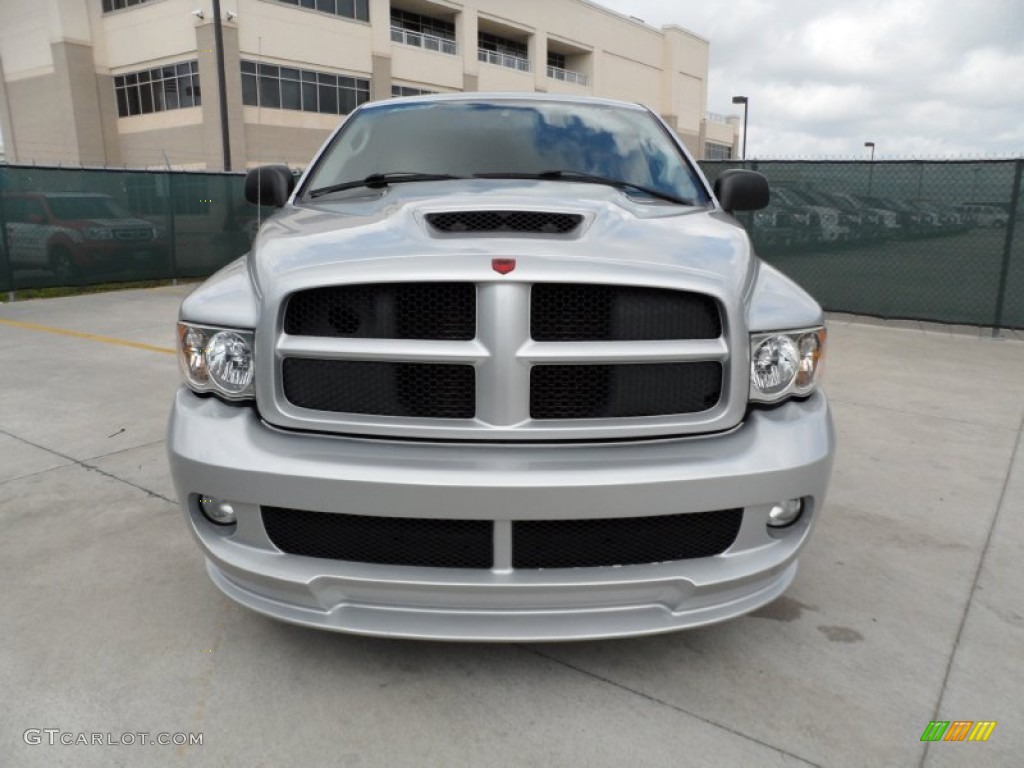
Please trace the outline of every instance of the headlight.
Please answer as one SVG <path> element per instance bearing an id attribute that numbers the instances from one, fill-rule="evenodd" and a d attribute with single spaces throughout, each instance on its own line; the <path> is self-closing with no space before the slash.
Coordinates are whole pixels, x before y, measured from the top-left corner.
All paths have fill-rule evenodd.
<path id="1" fill-rule="evenodd" d="M 253 332 L 246 330 L 222 329 L 178 323 L 179 342 L 178 347 L 179 362 L 186 381 L 190 388 L 197 392 L 212 392 L 230 400 L 251 399 L 254 395 L 254 339 Z"/>
<path id="2" fill-rule="evenodd" d="M 208 371 L 205 352 L 207 341 L 207 336 L 204 329 L 179 323 L 178 327 L 179 337 L 179 362 L 187 383 L 197 389 L 205 389 L 208 384 Z"/>
<path id="3" fill-rule="evenodd" d="M 93 240 L 109 240 L 113 239 L 113 233 L 110 228 L 98 227 L 93 227 L 85 230 L 84 234 L 86 239 Z"/>
<path id="4" fill-rule="evenodd" d="M 207 346 L 207 362 L 211 381 L 224 392 L 235 395 L 243 393 L 251 386 L 253 379 L 253 366 L 252 345 L 239 333 L 232 331 L 221 331 L 213 335 Z"/>
<path id="5" fill-rule="evenodd" d="M 826 338 L 826 331 L 824 327 L 770 334 L 755 334 L 751 336 L 750 399 L 757 402 L 777 402 L 791 395 L 807 395 L 814 391 L 821 376 Z"/>

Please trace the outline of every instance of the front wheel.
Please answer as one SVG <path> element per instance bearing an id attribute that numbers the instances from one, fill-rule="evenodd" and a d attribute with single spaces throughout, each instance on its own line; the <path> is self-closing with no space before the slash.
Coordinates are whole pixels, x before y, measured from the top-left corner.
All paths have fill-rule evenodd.
<path id="1" fill-rule="evenodd" d="M 58 281 L 64 284 L 74 281 L 78 274 L 78 269 L 69 251 L 62 247 L 56 247 L 51 253 L 50 261 L 51 269 Z"/>

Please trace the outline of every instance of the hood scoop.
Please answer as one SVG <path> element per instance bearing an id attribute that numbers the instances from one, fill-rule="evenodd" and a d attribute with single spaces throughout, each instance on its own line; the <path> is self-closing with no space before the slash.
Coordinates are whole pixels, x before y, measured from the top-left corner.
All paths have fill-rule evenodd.
<path id="1" fill-rule="evenodd" d="M 569 235 L 578 230 L 584 219 L 583 215 L 554 212 L 513 210 L 470 210 L 426 214 L 425 218 L 429 225 L 438 232 L 450 235 L 499 233 L 509 234 Z"/>

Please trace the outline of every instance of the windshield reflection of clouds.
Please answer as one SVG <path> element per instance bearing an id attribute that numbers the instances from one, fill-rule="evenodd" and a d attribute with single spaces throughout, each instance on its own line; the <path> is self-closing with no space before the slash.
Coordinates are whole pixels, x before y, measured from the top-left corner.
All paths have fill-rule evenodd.
<path id="1" fill-rule="evenodd" d="M 649 114 L 638 109 L 556 103 L 537 105 L 502 103 L 439 103 L 431 104 L 395 104 L 358 113 L 326 155 L 314 177 L 313 188 L 362 179 L 371 174 L 395 172 L 443 173 L 467 176 L 480 173 L 538 173 L 556 169 L 604 176 L 650 187 L 678 197 L 703 199 L 698 183 L 662 127 Z"/>

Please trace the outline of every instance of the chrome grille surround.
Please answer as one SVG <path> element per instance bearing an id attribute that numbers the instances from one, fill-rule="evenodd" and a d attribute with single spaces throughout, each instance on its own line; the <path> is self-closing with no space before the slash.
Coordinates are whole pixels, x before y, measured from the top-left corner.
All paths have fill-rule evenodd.
<path id="1" fill-rule="evenodd" d="M 740 292 L 712 276 L 654 264 L 593 261 L 578 258 L 530 255 L 504 250 L 497 252 L 385 259 L 345 264 L 345 282 L 339 282 L 337 266 L 328 264 L 277 276 L 269 282 L 257 335 L 257 401 L 262 417 L 273 426 L 306 431 L 412 439 L 510 441 L 636 439 L 727 431 L 740 423 L 747 408 L 749 347 Z M 477 331 L 475 339 L 464 341 L 305 337 L 283 333 L 284 306 L 292 292 L 345 283 L 438 282 L 471 282 L 477 285 Z M 296 407 L 283 394 L 282 364 L 286 357 L 347 360 L 469 364 L 476 369 L 476 416 L 472 419 L 413 418 L 322 412 Z M 585 283 L 660 288 L 709 294 L 719 303 L 723 330 L 720 338 L 677 341 L 544 342 L 530 339 L 530 291 L 535 282 Z M 715 407 L 698 413 L 618 418 L 535 420 L 530 418 L 530 374 L 533 364 L 656 363 L 660 362 L 719 362 L 723 368 L 722 396 Z M 517 258 L 516 270 L 502 277 L 491 269 L 491 258 Z"/>

